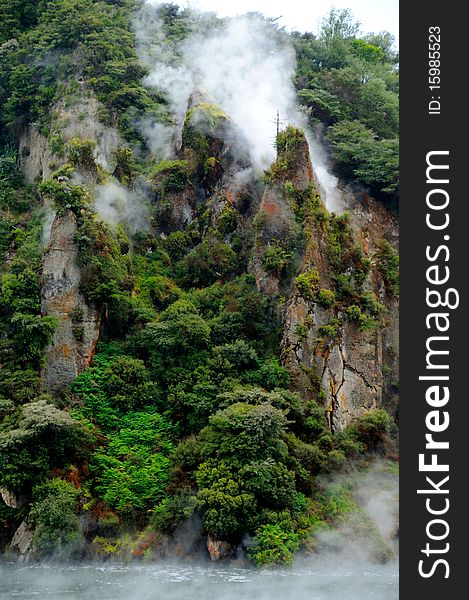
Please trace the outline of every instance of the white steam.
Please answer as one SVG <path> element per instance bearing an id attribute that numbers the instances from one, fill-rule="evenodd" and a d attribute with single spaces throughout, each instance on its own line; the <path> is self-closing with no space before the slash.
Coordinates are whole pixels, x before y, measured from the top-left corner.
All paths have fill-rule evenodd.
<path id="1" fill-rule="evenodd" d="M 278 110 L 285 120 L 298 122 L 292 79 L 295 67 L 295 56 L 292 48 L 280 44 L 270 25 L 257 17 L 240 17 L 229 22 L 218 32 L 208 39 L 201 36 L 195 36 L 188 40 L 184 47 L 184 58 L 194 77 L 195 85 L 205 89 L 209 97 L 227 113 L 242 132 L 249 145 L 251 162 L 257 167 L 266 167 L 275 158 L 274 141 L 276 130 L 274 121 Z"/>
<path id="2" fill-rule="evenodd" d="M 148 208 L 145 202 L 145 191 L 142 189 L 130 190 L 122 186 L 116 181 L 112 181 L 103 185 L 97 186 L 95 194 L 94 205 L 95 210 L 105 222 L 111 225 L 123 224 L 129 232 L 133 234 L 138 231 L 148 230 L 150 221 Z"/>
<path id="3" fill-rule="evenodd" d="M 302 118 L 297 108 L 292 80 L 295 70 L 295 52 L 287 42 L 285 36 L 260 17 L 255 15 L 244 16 L 223 22 L 216 27 L 193 32 L 171 52 L 169 42 L 165 37 L 161 21 L 147 8 L 141 12 L 135 23 L 135 29 L 142 60 L 152 69 L 146 80 L 147 85 L 165 93 L 171 110 L 180 126 L 185 115 L 189 98 L 195 90 L 202 89 L 211 101 L 228 114 L 248 145 L 251 162 L 256 169 L 266 168 L 275 158 L 274 144 L 276 131 L 275 121 L 278 110 L 284 123 L 302 124 Z M 171 136 L 166 127 L 150 123 L 143 123 L 143 130 L 153 151 L 163 157 L 168 155 L 168 146 Z"/>
<path id="4" fill-rule="evenodd" d="M 140 57 L 151 71 L 145 82 L 150 87 L 163 93 L 168 100 L 170 112 L 174 115 L 175 125 L 169 125 L 155 120 L 140 122 L 140 127 L 155 158 L 161 160 L 174 156 L 191 94 L 197 90 L 203 90 L 211 101 L 229 115 L 242 139 L 240 145 L 248 148 L 249 158 L 255 171 L 265 169 L 275 158 L 276 117 L 279 111 L 281 128 L 290 123 L 306 130 L 311 152 L 314 171 L 324 200 L 328 209 L 338 214 L 347 210 L 350 200 L 347 193 L 339 187 L 339 181 L 332 173 L 329 159 L 317 132 L 308 131 L 307 117 L 298 107 L 293 81 L 296 64 L 295 53 L 287 37 L 258 15 L 252 14 L 221 21 L 198 18 L 193 32 L 179 45 L 167 39 L 162 22 L 155 9 L 161 2 L 157 0 L 149 0 L 136 17 L 134 25 Z"/>
<path id="5" fill-rule="evenodd" d="M 347 518 L 337 524 L 331 530 L 327 530 L 318 536 L 319 541 L 318 556 L 324 559 L 333 556 L 336 564 L 372 564 L 378 562 L 395 562 L 398 554 L 399 485 L 398 474 L 394 464 L 384 460 L 376 460 L 366 471 L 350 469 L 345 474 L 335 474 L 330 478 L 322 481 L 322 486 L 326 491 L 343 486 L 353 489 L 353 497 L 359 509 L 348 514 Z"/>
<path id="6" fill-rule="evenodd" d="M 307 135 L 310 148 L 314 173 L 319 184 L 319 189 L 322 198 L 328 210 L 336 214 L 341 214 L 350 208 L 352 202 L 349 193 L 339 186 L 339 179 L 333 174 L 329 156 L 321 140 L 321 132 L 319 128 L 312 131 L 307 129 Z"/>

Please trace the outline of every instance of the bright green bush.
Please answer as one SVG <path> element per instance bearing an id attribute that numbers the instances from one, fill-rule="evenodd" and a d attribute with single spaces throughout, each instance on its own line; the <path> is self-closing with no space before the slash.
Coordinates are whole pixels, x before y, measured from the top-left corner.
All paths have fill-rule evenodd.
<path id="1" fill-rule="evenodd" d="M 120 428 L 116 433 L 110 434 L 108 444 L 95 452 L 90 467 L 95 476 L 95 491 L 105 502 L 108 506 L 125 514 L 130 514 L 153 507 L 163 498 L 170 479 L 171 469 L 170 457 L 174 451 L 173 438 L 175 429 L 154 411 L 128 413 L 119 423 Z"/>
<path id="2" fill-rule="evenodd" d="M 320 277 L 317 269 L 309 269 L 303 273 L 298 276 L 295 281 L 298 291 L 301 297 L 308 301 L 314 301 L 316 298 L 316 296 L 320 289 Z"/>
<path id="3" fill-rule="evenodd" d="M 283 529 L 281 524 L 269 524 L 261 527 L 256 534 L 253 543 L 248 550 L 248 556 L 253 559 L 258 566 L 269 566 L 279 564 L 290 566 L 293 562 L 294 552 L 299 550 L 300 544 L 300 539 L 299 534 Z"/>

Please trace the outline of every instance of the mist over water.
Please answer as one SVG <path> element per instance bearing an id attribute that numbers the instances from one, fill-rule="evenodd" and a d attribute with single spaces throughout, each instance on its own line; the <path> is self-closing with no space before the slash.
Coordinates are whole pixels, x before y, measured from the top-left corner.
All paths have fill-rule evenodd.
<path id="1" fill-rule="evenodd" d="M 396 529 L 397 525 L 398 474 L 384 461 L 377 460 L 365 472 L 352 468 L 346 473 L 336 475 L 320 482 L 324 489 L 339 484 L 354 485 L 354 497 L 366 516 L 381 533 L 385 541 L 393 547 L 395 559 L 380 565 L 375 546 L 370 538 L 370 525 L 359 515 L 361 526 L 357 528 L 352 515 L 339 526 L 320 536 L 315 554 L 298 554 L 293 568 L 279 568 L 263 569 L 247 567 L 236 561 L 229 563 L 213 563 L 202 558 L 175 562 L 121 562 L 65 564 L 60 562 L 33 563 L 0 562 L 0 600 L 9 600 L 13 598 L 51 600 L 305 600 L 398 600 L 398 574 Z M 186 530 L 184 534 L 187 539 L 190 533 Z"/>
<path id="2" fill-rule="evenodd" d="M 10 563 L 0 564 L 0 600 L 9 600 L 13 598 L 51 600 L 234 600 L 242 599 L 251 600 L 361 600 L 369 598 L 375 600 L 394 600 L 398 598 L 396 565 L 365 567 L 352 567 L 342 563 L 312 561 L 304 566 L 286 570 L 256 570 L 215 566 L 181 565 L 110 565 L 89 564 L 75 566 L 39 565 L 20 566 Z"/>

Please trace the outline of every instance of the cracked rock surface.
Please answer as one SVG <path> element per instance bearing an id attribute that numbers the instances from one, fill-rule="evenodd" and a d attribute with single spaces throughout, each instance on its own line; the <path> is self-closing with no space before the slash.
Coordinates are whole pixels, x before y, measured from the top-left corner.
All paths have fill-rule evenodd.
<path id="1" fill-rule="evenodd" d="M 100 319 L 98 311 L 87 303 L 79 288 L 81 279 L 80 268 L 77 261 L 78 251 L 75 241 L 75 236 L 77 229 L 76 217 L 70 210 L 56 217 L 52 225 L 50 243 L 43 257 L 42 309 L 45 314 L 57 317 L 57 325 L 48 352 L 42 375 L 44 386 L 48 391 L 55 392 L 64 388 L 82 371 L 89 365 L 94 354 L 99 335 Z"/>

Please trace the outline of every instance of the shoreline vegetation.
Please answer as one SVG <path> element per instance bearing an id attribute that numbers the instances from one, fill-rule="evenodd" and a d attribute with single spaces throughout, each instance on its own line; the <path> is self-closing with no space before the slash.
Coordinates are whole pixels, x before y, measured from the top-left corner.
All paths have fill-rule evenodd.
<path id="1" fill-rule="evenodd" d="M 147 560 L 207 558 L 260 566 L 291 565 L 297 555 L 352 538 L 368 540 L 370 554 L 379 564 L 393 559 L 396 549 L 395 507 L 398 460 L 398 396 L 397 309 L 399 286 L 397 230 L 398 176 L 398 57 L 390 33 L 363 34 L 349 10 L 331 10 L 316 35 L 287 32 L 260 15 L 225 20 L 168 4 L 152 6 L 138 0 L 0 0 L 0 418 L 0 552 L 26 560 Z M 281 126 L 274 145 L 256 146 L 246 124 L 207 94 L 219 69 L 217 47 L 231 86 L 225 95 L 260 111 L 249 85 L 264 91 L 273 85 L 298 122 Z M 337 215 L 326 210 L 305 130 L 319 131 L 333 173 L 352 191 L 359 210 Z M 257 69 L 234 60 L 245 39 L 280 70 L 259 72 L 259 82 L 245 77 Z M 377 495 L 387 489 L 385 524 L 365 496 Z M 188 91 L 182 84 L 196 73 L 202 84 Z"/>

